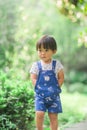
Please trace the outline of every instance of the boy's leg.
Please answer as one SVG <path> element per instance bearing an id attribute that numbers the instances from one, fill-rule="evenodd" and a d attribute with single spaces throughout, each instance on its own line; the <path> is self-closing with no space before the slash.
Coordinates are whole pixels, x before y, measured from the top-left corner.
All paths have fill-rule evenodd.
<path id="1" fill-rule="evenodd" d="M 45 112 L 41 111 L 36 111 L 36 124 L 37 130 L 43 130 L 43 126 L 44 116 Z"/>
<path id="2" fill-rule="evenodd" d="M 51 130 L 58 130 L 58 114 L 56 113 L 48 113 L 49 118 L 50 120 L 50 124 Z"/>

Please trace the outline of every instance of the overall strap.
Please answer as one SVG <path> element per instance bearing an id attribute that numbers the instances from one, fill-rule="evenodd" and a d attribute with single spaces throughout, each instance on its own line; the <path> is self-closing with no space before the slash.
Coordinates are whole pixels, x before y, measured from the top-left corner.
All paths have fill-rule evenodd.
<path id="1" fill-rule="evenodd" d="M 40 71 L 42 70 L 41 61 L 38 61 L 37 64 Z"/>
<path id="2" fill-rule="evenodd" d="M 55 71 L 56 64 L 56 60 L 53 60 L 52 65 L 52 70 Z"/>
<path id="3" fill-rule="evenodd" d="M 56 60 L 53 60 L 52 63 L 52 70 L 55 71 L 56 64 Z M 40 71 L 42 70 L 41 61 L 38 61 L 37 64 Z"/>

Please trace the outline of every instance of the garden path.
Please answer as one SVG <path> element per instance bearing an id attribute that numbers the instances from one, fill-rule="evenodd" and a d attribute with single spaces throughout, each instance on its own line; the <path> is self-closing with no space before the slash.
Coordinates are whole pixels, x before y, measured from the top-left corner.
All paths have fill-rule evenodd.
<path id="1" fill-rule="evenodd" d="M 69 127 L 64 129 L 65 130 L 87 130 L 87 120 L 80 122 L 73 125 Z M 61 130 L 60 127 L 59 130 Z M 36 128 L 35 130 L 37 130 Z"/>
<path id="2" fill-rule="evenodd" d="M 87 120 L 85 121 L 81 121 L 83 122 L 77 123 L 75 124 L 70 127 L 63 129 L 66 130 L 87 130 Z"/>

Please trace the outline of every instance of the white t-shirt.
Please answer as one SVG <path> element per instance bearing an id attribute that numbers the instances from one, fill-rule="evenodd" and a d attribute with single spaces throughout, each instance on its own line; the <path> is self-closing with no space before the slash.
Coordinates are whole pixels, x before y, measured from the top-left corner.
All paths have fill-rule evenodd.
<path id="1" fill-rule="evenodd" d="M 38 62 L 34 62 L 30 70 L 30 74 L 31 73 L 38 75 L 39 73 L 39 69 L 37 63 Z M 41 62 L 42 70 L 52 70 L 52 63 L 53 59 L 49 64 L 47 64 L 42 61 Z M 58 73 L 62 68 L 63 70 L 63 66 L 59 60 L 56 60 L 56 64 L 55 68 L 56 78 L 58 74 Z"/>

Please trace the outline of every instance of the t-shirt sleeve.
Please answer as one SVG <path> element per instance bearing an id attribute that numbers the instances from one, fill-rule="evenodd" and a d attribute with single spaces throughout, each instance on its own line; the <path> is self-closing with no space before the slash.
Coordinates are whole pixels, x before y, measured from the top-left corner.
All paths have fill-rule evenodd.
<path id="1" fill-rule="evenodd" d="M 64 70 L 64 68 L 60 61 L 57 61 L 56 64 L 56 70 L 57 74 L 60 70 Z"/>
<path id="2" fill-rule="evenodd" d="M 38 75 L 39 72 L 37 62 L 34 62 L 32 66 L 31 65 L 30 73 Z"/>

